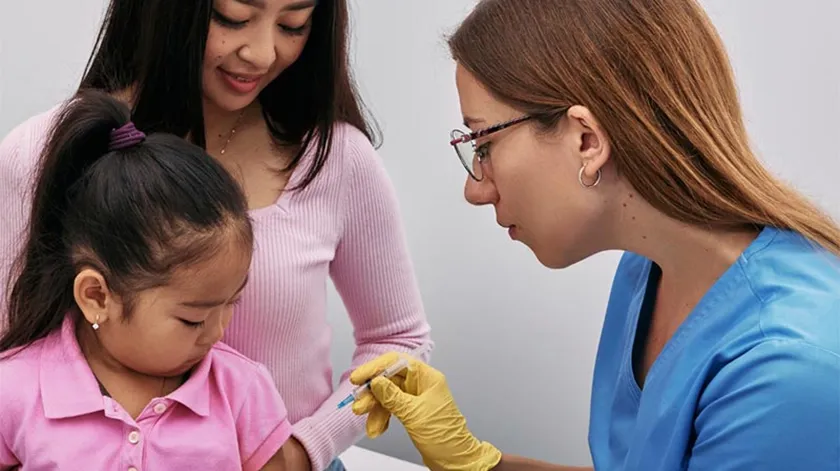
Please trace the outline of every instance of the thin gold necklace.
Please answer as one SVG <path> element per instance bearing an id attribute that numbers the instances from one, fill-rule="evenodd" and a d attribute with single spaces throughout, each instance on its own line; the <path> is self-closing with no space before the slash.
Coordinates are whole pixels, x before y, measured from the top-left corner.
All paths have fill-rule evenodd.
<path id="1" fill-rule="evenodd" d="M 224 155 L 226 151 L 228 145 L 234 136 L 242 118 L 245 112 L 244 108 L 240 113 L 231 130 L 228 136 L 226 141 L 222 147 L 220 153 L 222 155 Z"/>

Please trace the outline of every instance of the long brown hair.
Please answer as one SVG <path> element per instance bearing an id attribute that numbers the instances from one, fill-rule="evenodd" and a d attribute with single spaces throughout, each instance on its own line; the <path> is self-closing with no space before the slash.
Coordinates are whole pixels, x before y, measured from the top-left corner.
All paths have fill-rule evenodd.
<path id="1" fill-rule="evenodd" d="M 733 73 L 721 39 L 701 6 L 694 0 L 482 0 L 448 41 L 454 59 L 487 87 L 499 100 L 536 117 L 546 127 L 554 126 L 562 115 L 556 111 L 571 105 L 584 105 L 593 112 L 608 133 L 617 169 L 648 202 L 668 216 L 686 223 L 729 230 L 768 226 L 795 231 L 840 256 L 840 229 L 823 211 L 766 171 L 751 150 L 739 103 Z"/>

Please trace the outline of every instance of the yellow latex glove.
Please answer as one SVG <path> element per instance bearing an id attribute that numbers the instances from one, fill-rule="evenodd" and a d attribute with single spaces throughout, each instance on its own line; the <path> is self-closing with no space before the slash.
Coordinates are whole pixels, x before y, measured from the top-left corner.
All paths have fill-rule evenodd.
<path id="1" fill-rule="evenodd" d="M 391 378 L 376 377 L 371 383 L 370 394 L 365 394 L 353 403 L 353 412 L 358 415 L 368 414 L 366 429 L 368 437 L 376 438 L 387 430 L 391 413 L 400 420 L 420 453 L 426 466 L 432 470 L 443 470 L 486 471 L 495 467 L 501 459 L 502 453 L 491 444 L 477 440 L 467 428 L 466 420 L 455 403 L 443 374 L 424 363 L 409 357 L 409 367 Z M 356 369 L 350 376 L 350 381 L 357 386 L 377 375 L 396 362 L 400 357 L 398 353 L 387 353 Z"/>

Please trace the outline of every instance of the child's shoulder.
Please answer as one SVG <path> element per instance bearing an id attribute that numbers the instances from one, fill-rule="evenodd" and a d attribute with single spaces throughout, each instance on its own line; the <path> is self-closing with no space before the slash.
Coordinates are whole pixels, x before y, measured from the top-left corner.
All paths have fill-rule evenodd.
<path id="1" fill-rule="evenodd" d="M 13 419 L 22 415 L 13 412 L 22 412 L 34 406 L 40 396 L 40 377 L 42 352 L 45 340 L 41 339 L 26 347 L 17 348 L 0 353 L 0 403 L 2 403 L 2 416 Z M 0 416 L 0 429 L 10 425 Z"/>
<path id="2" fill-rule="evenodd" d="M 248 388 L 255 379 L 263 377 L 268 373 L 266 368 L 261 364 L 247 357 L 233 348 L 222 342 L 218 342 L 209 353 L 212 357 L 212 361 L 213 375 L 219 380 L 223 381 L 223 385 Z"/>
<path id="3" fill-rule="evenodd" d="M 260 364 L 244 355 L 232 347 L 222 342 L 217 342 L 211 349 L 209 354 L 213 356 L 214 364 L 218 364 L 223 367 L 231 367 L 235 369 L 244 368 L 259 368 Z"/>
<path id="4" fill-rule="evenodd" d="M 7 378 L 14 377 L 16 381 L 20 378 L 33 376 L 37 376 L 42 355 L 47 339 L 40 339 L 24 347 L 18 347 L 0 353 L 0 388 L 6 382 L 1 380 L 13 374 L 15 375 Z"/>

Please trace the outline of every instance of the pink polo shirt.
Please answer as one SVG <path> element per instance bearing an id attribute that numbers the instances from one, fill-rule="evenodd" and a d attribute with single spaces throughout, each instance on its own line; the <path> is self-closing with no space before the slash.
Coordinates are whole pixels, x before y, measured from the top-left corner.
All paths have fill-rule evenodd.
<path id="1" fill-rule="evenodd" d="M 72 316 L 68 315 L 60 330 L 11 356 L 0 359 L 0 471 L 21 467 L 22 471 L 90 469 L 95 470 L 162 471 L 197 469 L 258 471 L 290 437 L 291 427 L 284 404 L 267 370 L 222 343 L 217 344 L 195 369 L 181 387 L 166 397 L 153 399 L 135 421 L 118 403 L 101 393 L 97 382 L 81 352 L 75 337 Z"/>

